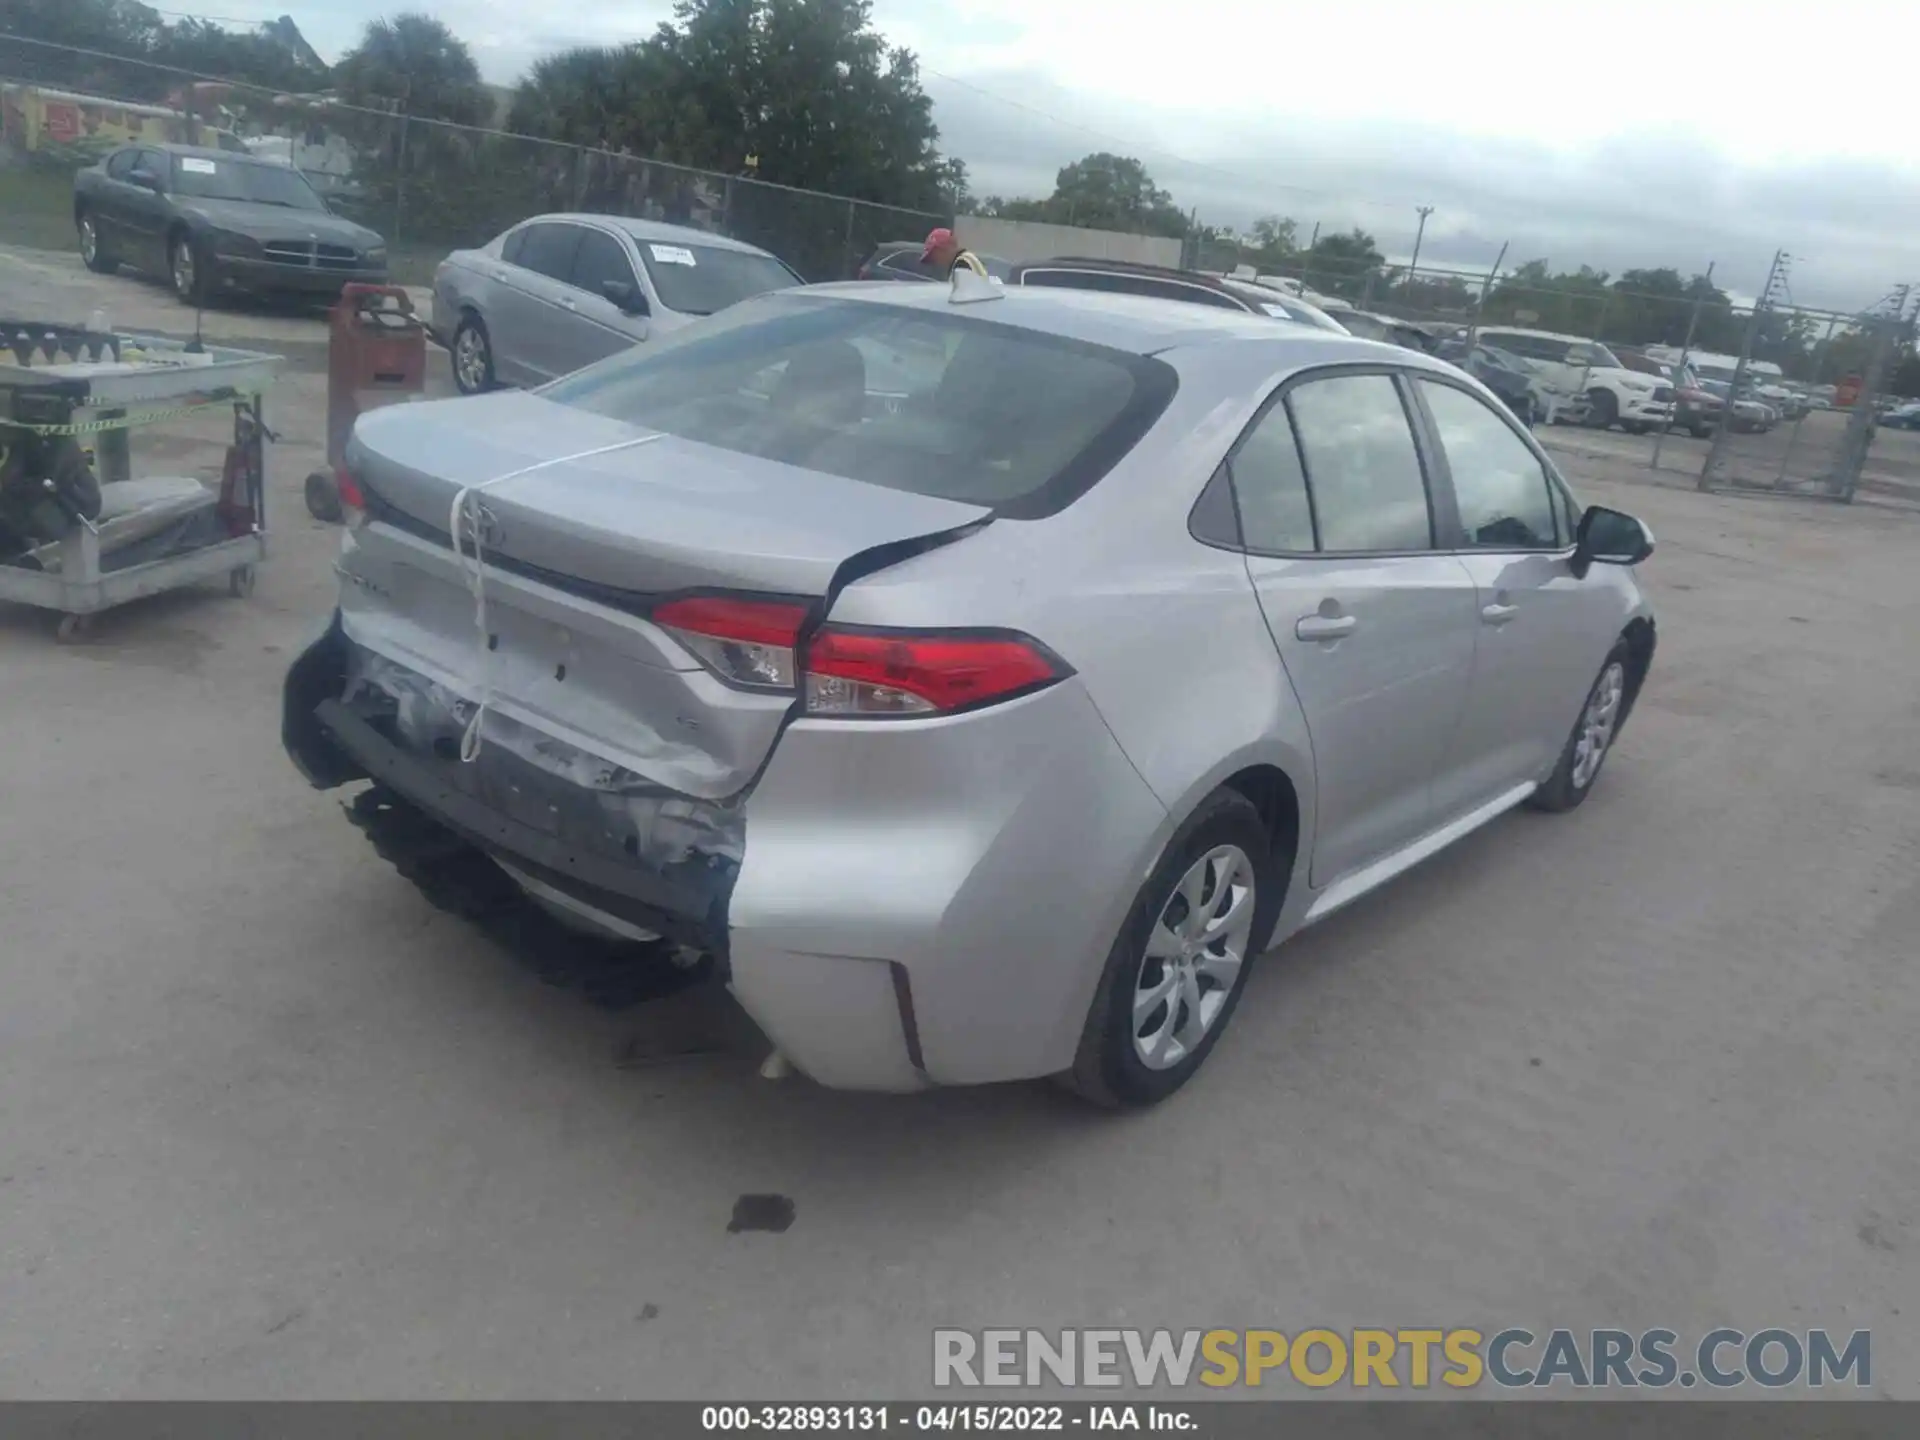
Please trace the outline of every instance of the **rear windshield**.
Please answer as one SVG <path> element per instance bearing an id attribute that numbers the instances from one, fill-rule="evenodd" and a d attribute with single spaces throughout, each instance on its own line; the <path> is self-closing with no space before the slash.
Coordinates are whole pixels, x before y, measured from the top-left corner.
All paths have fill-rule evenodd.
<path id="1" fill-rule="evenodd" d="M 801 284 L 800 278 L 774 257 L 707 246 L 640 240 L 636 242 L 658 297 L 667 308 L 683 314 L 701 316 L 714 314 L 752 296 Z"/>
<path id="2" fill-rule="evenodd" d="M 1053 513 L 1083 493 L 1145 434 L 1171 399 L 1176 383 L 1172 369 L 1150 358 L 967 316 L 816 297 L 768 296 L 557 381 L 540 392 L 554 401 L 715 447 L 910 492 L 986 506 L 1015 519 Z"/>

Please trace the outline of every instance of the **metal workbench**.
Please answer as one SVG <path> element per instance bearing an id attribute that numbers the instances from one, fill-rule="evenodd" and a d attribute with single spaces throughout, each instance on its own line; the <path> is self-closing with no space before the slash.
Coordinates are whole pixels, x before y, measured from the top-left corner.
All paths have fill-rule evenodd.
<path id="1" fill-rule="evenodd" d="M 256 567 L 266 556 L 263 395 L 276 377 L 280 356 L 129 333 L 108 333 L 0 317 L 0 445 L 24 435 L 73 437 L 92 446 L 92 469 L 103 491 L 133 478 L 128 433 L 135 428 L 231 407 L 235 426 L 214 508 L 213 532 L 186 547 L 141 562 L 115 563 L 111 520 L 96 522 L 77 515 L 65 537 L 0 563 L 0 599 L 60 612 L 59 638 L 72 640 L 85 631 L 90 616 L 132 600 L 225 574 L 235 596 L 251 593 Z M 188 499 L 187 514 L 203 512 L 208 506 Z"/>

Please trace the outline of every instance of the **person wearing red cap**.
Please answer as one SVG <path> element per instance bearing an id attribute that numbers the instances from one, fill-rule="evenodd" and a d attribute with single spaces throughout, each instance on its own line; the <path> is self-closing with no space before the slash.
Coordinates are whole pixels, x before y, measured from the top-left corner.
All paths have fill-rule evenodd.
<path id="1" fill-rule="evenodd" d="M 974 254 L 960 245 L 951 229 L 938 226 L 928 234 L 923 249 L 922 264 L 937 264 L 946 278 L 950 278 L 956 269 L 964 266 L 984 278 L 990 277 L 987 268 Z"/>

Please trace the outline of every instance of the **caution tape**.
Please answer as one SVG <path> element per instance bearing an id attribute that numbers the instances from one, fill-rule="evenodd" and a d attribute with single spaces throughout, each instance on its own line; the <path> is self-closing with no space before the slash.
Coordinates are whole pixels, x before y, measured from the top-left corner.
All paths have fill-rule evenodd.
<path id="1" fill-rule="evenodd" d="M 263 391 L 234 391 L 225 397 L 167 408 L 132 412 L 109 418 L 63 424 L 46 424 L 22 421 L 0 417 L 0 431 L 11 429 L 44 436 L 77 436 L 98 434 L 170 420 L 208 410 L 225 408 L 250 401 Z"/>

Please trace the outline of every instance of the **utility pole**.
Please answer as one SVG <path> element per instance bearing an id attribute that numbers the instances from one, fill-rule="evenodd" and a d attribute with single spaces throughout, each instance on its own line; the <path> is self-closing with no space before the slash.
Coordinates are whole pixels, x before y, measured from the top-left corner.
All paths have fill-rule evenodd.
<path id="1" fill-rule="evenodd" d="M 1683 383 L 1705 296 L 1697 294 L 1692 307 L 1679 361 L 1674 367 L 1674 386 L 1676 393 Z M 1663 427 L 1656 432 L 1654 448 L 1649 461 L 1649 469 L 1658 470 L 1661 450 L 1669 428 Z M 1711 285 L 1716 262 L 1710 262 L 1704 276 L 1707 286 Z M 1725 424 L 1731 411 L 1731 402 L 1720 410 L 1721 423 Z"/>
<path id="2" fill-rule="evenodd" d="M 1480 294 L 1476 302 L 1472 320 L 1468 327 L 1465 345 L 1465 357 L 1470 360 L 1473 351 L 1485 304 L 1492 285 L 1496 282 L 1510 243 L 1504 241 L 1483 283 Z"/>
<path id="3" fill-rule="evenodd" d="M 1423 205 L 1416 208 L 1419 219 L 1416 237 L 1408 272 L 1408 283 L 1409 291 L 1416 275 L 1425 226 L 1434 209 L 1433 205 Z"/>
<path id="4" fill-rule="evenodd" d="M 1744 388 L 1753 349 L 1764 317 L 1773 301 L 1776 289 L 1783 282 L 1791 257 L 1781 248 L 1773 257 L 1761 295 L 1757 298 L 1744 335 L 1734 374 L 1730 383 L 1725 418 L 1716 431 L 1697 483 L 1698 491 L 1710 491 L 1721 461 L 1726 438 L 1732 432 L 1728 420 Z"/>

